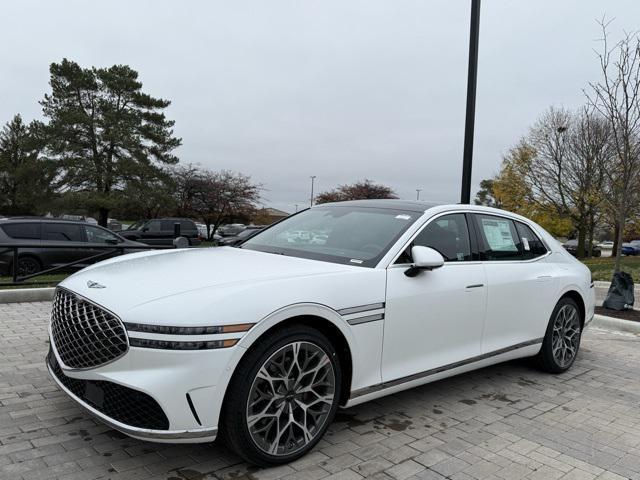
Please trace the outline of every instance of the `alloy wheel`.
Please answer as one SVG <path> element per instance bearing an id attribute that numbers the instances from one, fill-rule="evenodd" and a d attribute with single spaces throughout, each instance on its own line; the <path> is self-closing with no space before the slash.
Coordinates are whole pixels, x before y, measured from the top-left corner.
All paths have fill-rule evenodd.
<path id="1" fill-rule="evenodd" d="M 39 267 L 38 263 L 34 260 L 30 258 L 23 258 L 18 261 L 18 272 L 20 276 L 24 276 L 33 274 L 39 272 Z"/>
<path id="2" fill-rule="evenodd" d="M 579 345 L 581 331 L 579 314 L 576 308 L 572 305 L 566 304 L 561 307 L 556 316 L 553 327 L 552 340 L 552 351 L 554 359 L 561 368 L 564 368 L 571 364 L 577 353 Z"/>
<path id="3" fill-rule="evenodd" d="M 273 353 L 261 366 L 252 384 L 247 405 L 246 420 L 250 435 L 257 447 L 265 453 L 276 456 L 290 455 L 299 451 L 311 442 L 319 433 L 327 420 L 334 402 L 336 377 L 332 362 L 327 353 L 316 344 L 304 341 L 296 341 L 288 344 Z"/>

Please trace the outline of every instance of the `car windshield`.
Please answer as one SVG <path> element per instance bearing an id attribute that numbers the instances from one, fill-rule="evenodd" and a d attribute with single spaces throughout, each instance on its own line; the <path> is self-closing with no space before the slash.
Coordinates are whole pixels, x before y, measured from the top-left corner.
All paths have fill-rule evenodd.
<path id="1" fill-rule="evenodd" d="M 145 221 L 139 221 L 134 223 L 127 228 L 127 230 L 137 230 L 141 228 L 147 222 Z"/>
<path id="2" fill-rule="evenodd" d="M 315 207 L 295 215 L 255 235 L 245 242 L 241 248 L 304 258 L 368 267 L 374 267 L 393 244 L 423 213 L 392 209 L 332 205 Z"/>

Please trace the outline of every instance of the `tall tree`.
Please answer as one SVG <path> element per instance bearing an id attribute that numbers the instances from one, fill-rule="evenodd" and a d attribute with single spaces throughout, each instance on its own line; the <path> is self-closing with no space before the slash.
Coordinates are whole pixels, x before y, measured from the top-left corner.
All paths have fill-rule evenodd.
<path id="1" fill-rule="evenodd" d="M 492 179 L 492 193 L 497 204 L 504 209 L 530 218 L 538 223 L 555 236 L 566 236 L 573 229 L 571 220 L 559 214 L 556 208 L 541 198 L 536 199 L 532 186 L 527 180 L 527 176 L 530 171 L 535 160 L 535 150 L 524 138 L 504 156 L 502 165 L 499 174 Z"/>
<path id="2" fill-rule="evenodd" d="M 50 162 L 40 157 L 39 153 L 42 145 L 41 131 L 40 124 L 36 122 L 26 125 L 19 114 L 4 126 L 0 133 L 0 212 L 13 215 L 34 215 L 40 213 L 45 201 L 52 193 L 51 185 L 55 176 L 55 168 Z"/>
<path id="3" fill-rule="evenodd" d="M 398 198 L 394 191 L 389 187 L 381 184 L 376 184 L 366 178 L 364 181 L 353 183 L 355 184 L 342 185 L 333 190 L 321 193 L 315 198 L 315 202 L 319 204 L 324 203 L 345 201 L 349 200 L 372 199 L 396 199 Z"/>
<path id="4" fill-rule="evenodd" d="M 528 140 L 535 153 L 524 176 L 531 186 L 534 199 L 540 203 L 552 206 L 559 215 L 571 218 L 578 232 L 578 257 L 584 257 L 587 252 L 586 245 L 587 236 L 591 237 L 592 221 L 596 214 L 596 208 L 600 205 L 604 164 L 609 156 L 609 131 L 606 124 L 588 108 L 576 115 L 566 110 L 552 107 L 542 115 L 531 130 Z"/>
<path id="5" fill-rule="evenodd" d="M 609 187 L 605 198 L 616 219 L 616 259 L 614 271 L 619 273 L 622 244 L 625 226 L 631 210 L 637 204 L 640 193 L 640 37 L 638 33 L 627 34 L 612 47 L 609 42 L 607 29 L 609 24 L 602 20 L 601 25 L 603 36 L 603 46 L 598 58 L 602 76 L 599 82 L 590 83 L 591 91 L 586 94 L 590 103 L 609 123 L 614 153 L 613 160 L 604 171 Z"/>
<path id="6" fill-rule="evenodd" d="M 181 216 L 189 216 L 197 218 L 206 224 L 208 232 L 212 235 L 224 221 L 240 216 L 250 216 L 255 209 L 260 197 L 261 186 L 252 182 L 250 177 L 242 174 L 225 171 L 211 171 L 191 164 L 175 167 L 172 171 L 173 180 L 176 186 L 174 194 L 177 214 Z"/>
<path id="7" fill-rule="evenodd" d="M 476 194 L 475 203 L 477 205 L 490 206 L 488 207 L 500 208 L 500 204 L 496 199 L 494 193 L 494 179 L 492 178 L 481 180 L 480 184 L 480 188 Z"/>
<path id="8" fill-rule="evenodd" d="M 65 59 L 60 63 L 53 63 L 50 67 L 50 79 L 51 93 L 47 94 L 41 102 L 44 114 L 48 121 L 49 154 L 58 160 L 63 170 L 62 181 L 70 192 L 85 192 L 97 210 L 100 225 L 106 226 L 109 212 L 117 198 L 114 192 L 121 192 L 129 179 L 141 178 L 158 169 L 164 164 L 175 164 L 178 158 L 171 152 L 181 144 L 181 140 L 173 135 L 173 121 L 167 119 L 162 111 L 171 103 L 167 100 L 155 98 L 144 92 L 136 71 L 125 65 L 117 65 L 107 68 L 82 68 L 76 63 Z"/>

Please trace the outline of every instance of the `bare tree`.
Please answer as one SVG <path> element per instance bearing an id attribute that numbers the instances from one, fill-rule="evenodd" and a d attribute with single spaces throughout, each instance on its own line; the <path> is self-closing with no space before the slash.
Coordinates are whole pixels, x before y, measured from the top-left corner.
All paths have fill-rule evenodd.
<path id="1" fill-rule="evenodd" d="M 617 227 L 615 272 L 620 272 L 620 259 L 625 225 L 632 207 L 637 203 L 640 191 L 640 36 L 636 33 L 626 33 L 622 39 L 614 45 L 610 47 L 607 29 L 610 23 L 603 19 L 600 23 L 603 32 L 602 51 L 597 53 L 603 78 L 598 82 L 590 83 L 591 91 L 586 93 L 589 102 L 608 122 L 611 132 L 611 139 L 615 155 L 605 171 L 608 187 L 605 199 L 615 216 Z"/>
<path id="2" fill-rule="evenodd" d="M 196 189 L 193 204 L 193 210 L 206 225 L 208 231 L 212 236 L 223 221 L 227 218 L 240 215 L 249 215 L 253 212 L 260 197 L 260 185 L 254 184 L 249 176 L 227 171 L 214 172 L 210 171 L 202 171 L 199 177 L 199 185 Z"/>

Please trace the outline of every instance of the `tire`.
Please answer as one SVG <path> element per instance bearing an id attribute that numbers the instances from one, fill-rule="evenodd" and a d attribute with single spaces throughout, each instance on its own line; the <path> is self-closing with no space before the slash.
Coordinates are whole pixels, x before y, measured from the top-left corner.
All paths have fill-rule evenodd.
<path id="1" fill-rule="evenodd" d="M 564 297 L 558 302 L 553 311 L 547 328 L 541 349 L 536 358 L 539 366 L 543 371 L 555 374 L 565 372 L 572 366 L 578 353 L 581 338 L 583 321 L 578 305 L 572 298 Z"/>
<path id="2" fill-rule="evenodd" d="M 18 258 L 18 272 L 19 276 L 22 276 L 34 274 L 42 270 L 42 267 L 40 262 L 37 258 L 29 256 L 24 256 Z"/>
<path id="3" fill-rule="evenodd" d="M 313 328 L 301 325 L 292 325 L 263 337 L 247 352 L 239 364 L 228 388 L 221 417 L 221 436 L 235 452 L 248 462 L 259 466 L 266 467 L 287 463 L 301 457 L 311 450 L 322 437 L 335 415 L 340 400 L 342 374 L 339 357 L 333 345 L 323 334 Z M 295 357 L 300 362 L 304 362 L 301 369 L 291 360 Z M 295 422 L 291 422 L 287 408 L 294 416 Z M 281 378 L 289 370 L 286 380 Z M 305 411 L 299 405 L 306 405 Z"/>

